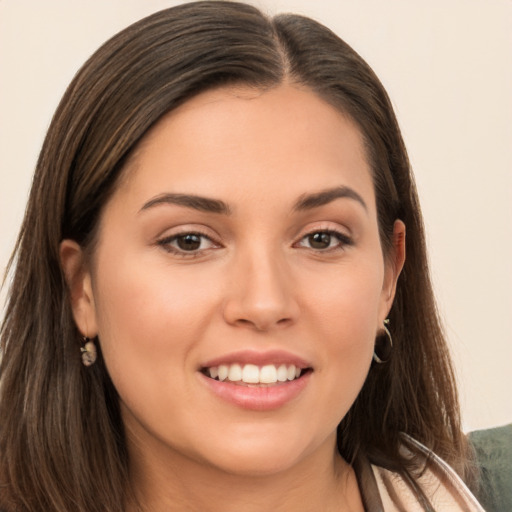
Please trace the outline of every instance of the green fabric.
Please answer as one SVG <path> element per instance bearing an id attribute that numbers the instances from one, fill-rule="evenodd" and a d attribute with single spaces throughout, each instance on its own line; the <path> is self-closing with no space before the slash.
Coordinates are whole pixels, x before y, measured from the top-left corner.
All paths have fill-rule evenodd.
<path id="1" fill-rule="evenodd" d="M 475 448 L 477 463 L 480 470 L 480 487 L 475 493 L 486 512 L 512 512 L 512 424 L 501 427 L 477 431 L 469 433 L 469 438 Z"/>

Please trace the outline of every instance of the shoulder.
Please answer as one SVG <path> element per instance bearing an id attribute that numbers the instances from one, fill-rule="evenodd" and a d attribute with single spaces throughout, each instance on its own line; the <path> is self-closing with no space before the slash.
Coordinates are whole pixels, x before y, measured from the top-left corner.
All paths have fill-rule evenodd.
<path id="1" fill-rule="evenodd" d="M 423 512 L 427 510 L 434 510 L 438 512 L 484 512 L 484 510 L 454 470 L 432 452 L 415 440 L 409 439 L 409 443 L 428 458 L 428 462 L 420 477 L 415 481 L 430 502 L 431 507 L 426 508 L 422 503 L 421 497 L 417 496 L 412 487 L 403 477 L 389 470 L 376 466 L 372 467 L 379 489 L 384 511 L 389 512 L 398 512 L 404 510 L 408 512 Z"/>
<path id="2" fill-rule="evenodd" d="M 498 512 L 506 510 L 512 510 L 512 423 L 505 426 L 476 431 L 469 434 L 469 438 L 475 450 L 477 464 L 480 472 L 480 488 L 476 491 L 479 499 L 489 512 Z"/>

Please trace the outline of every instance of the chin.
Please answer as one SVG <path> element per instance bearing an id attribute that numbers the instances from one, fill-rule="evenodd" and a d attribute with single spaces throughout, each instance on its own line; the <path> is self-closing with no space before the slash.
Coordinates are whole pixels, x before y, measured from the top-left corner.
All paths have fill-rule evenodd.
<path id="1" fill-rule="evenodd" d="M 273 437 L 262 433 L 252 440 L 247 438 L 238 440 L 232 438 L 228 441 L 227 445 L 219 442 L 214 453 L 210 452 L 209 457 L 211 464 L 227 473 L 235 475 L 258 477 L 269 476 L 288 471 L 297 465 L 310 454 L 318 448 L 317 443 L 312 443 L 300 438 L 290 439 L 289 434 L 284 440 L 282 435 Z M 220 446 L 224 447 L 219 450 Z"/>
<path id="2" fill-rule="evenodd" d="M 216 467 L 229 474 L 233 475 L 251 477 L 263 477 L 270 476 L 285 472 L 295 466 L 300 459 L 296 453 L 286 457 L 282 456 L 278 457 L 272 454 L 258 454 L 258 456 L 250 456 L 246 454 L 233 457 L 226 457 L 216 461 Z"/>

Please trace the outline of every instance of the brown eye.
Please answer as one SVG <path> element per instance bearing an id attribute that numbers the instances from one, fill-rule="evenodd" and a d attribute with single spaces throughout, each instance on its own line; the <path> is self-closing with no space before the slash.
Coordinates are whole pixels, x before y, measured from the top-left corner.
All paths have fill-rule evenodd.
<path id="1" fill-rule="evenodd" d="M 169 252 L 181 256 L 197 256 L 204 253 L 204 251 L 218 247 L 218 245 L 213 242 L 210 237 L 200 233 L 189 232 L 187 233 L 177 234 L 162 239 L 158 241 L 158 245 L 159 245 Z"/>
<path id="2" fill-rule="evenodd" d="M 314 249 L 326 249 L 330 247 L 331 243 L 332 235 L 326 232 L 318 232 L 310 234 L 307 238 L 310 247 Z"/>
<path id="3" fill-rule="evenodd" d="M 196 234 L 187 234 L 181 235 L 176 237 L 176 244 L 178 248 L 184 251 L 194 251 L 200 248 L 201 242 L 202 237 Z"/>
<path id="4" fill-rule="evenodd" d="M 333 251 L 339 249 L 343 249 L 347 246 L 353 245 L 353 240 L 348 236 L 340 232 L 332 230 L 325 230 L 321 231 L 312 232 L 306 235 L 299 241 L 297 245 L 311 250 L 322 252 Z"/>

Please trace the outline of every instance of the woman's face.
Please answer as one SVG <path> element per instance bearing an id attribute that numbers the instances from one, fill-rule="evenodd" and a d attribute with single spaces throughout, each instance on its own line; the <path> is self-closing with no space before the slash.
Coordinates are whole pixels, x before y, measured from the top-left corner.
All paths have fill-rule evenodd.
<path id="1" fill-rule="evenodd" d="M 333 454 L 337 426 L 359 393 L 370 367 L 375 339 L 390 308 L 403 253 L 400 244 L 386 265 L 379 240 L 374 191 L 360 133 L 353 123 L 307 89 L 284 86 L 263 92 L 245 88 L 226 88 L 201 94 L 166 116 L 145 138 L 128 165 L 120 184 L 102 214 L 95 257 L 73 286 L 74 313 L 79 328 L 88 336 L 98 335 L 107 369 L 119 394 L 129 444 L 149 458 L 171 458 L 245 474 L 266 474 L 284 470 L 320 453 Z M 81 257 L 78 247 L 67 240 L 60 251 L 67 274 Z M 395 239 L 402 239 L 403 225 L 395 224 Z"/>

